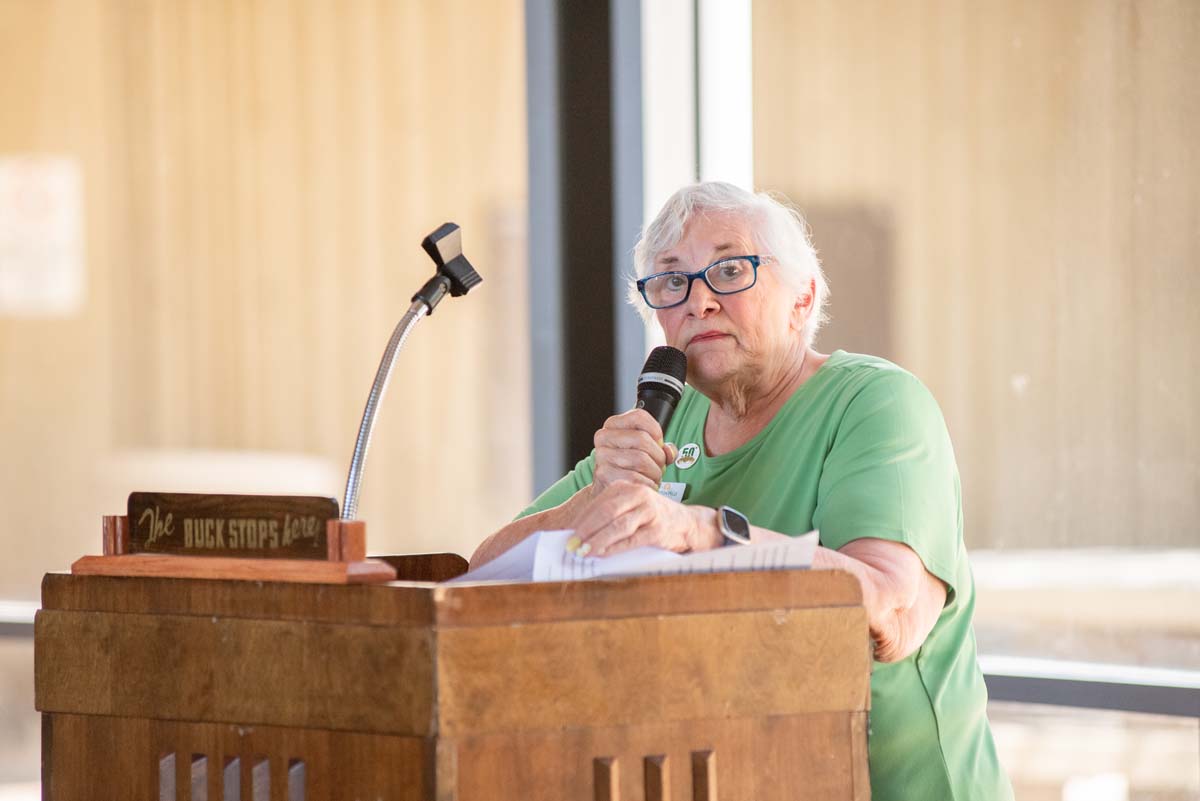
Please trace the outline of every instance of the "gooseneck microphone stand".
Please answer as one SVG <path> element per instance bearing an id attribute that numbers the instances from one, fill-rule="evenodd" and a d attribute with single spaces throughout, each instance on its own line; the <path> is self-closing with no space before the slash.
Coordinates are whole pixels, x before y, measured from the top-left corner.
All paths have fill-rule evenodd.
<path id="1" fill-rule="evenodd" d="M 411 305 L 395 328 L 384 352 L 370 392 L 359 428 L 346 485 L 341 515 L 341 520 L 350 521 L 356 518 L 363 469 L 380 403 L 385 392 L 401 348 L 416 324 L 424 317 L 431 314 L 436 306 L 448 294 L 455 297 L 465 294 L 483 280 L 462 254 L 461 229 L 455 223 L 445 223 L 422 241 L 422 247 L 437 265 L 437 271 L 413 297 Z"/>

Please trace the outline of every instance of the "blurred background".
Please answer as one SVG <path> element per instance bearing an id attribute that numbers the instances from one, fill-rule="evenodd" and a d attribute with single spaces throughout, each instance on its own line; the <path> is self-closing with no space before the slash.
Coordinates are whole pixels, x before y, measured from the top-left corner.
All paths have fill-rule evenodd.
<path id="1" fill-rule="evenodd" d="M 32 706 L 32 624 L 41 576 L 100 548 L 100 515 L 121 513 L 132 489 L 340 494 L 364 401 L 388 335 L 432 267 L 417 245 L 440 222 L 454 220 L 485 283 L 468 297 L 443 304 L 405 346 L 375 432 L 360 509 L 373 553 L 454 551 L 465 554 L 584 454 L 604 415 L 629 406 L 638 365 L 656 339 L 620 301 L 636 232 L 675 188 L 698 179 L 722 179 L 784 194 L 806 215 L 832 287 L 831 320 L 817 347 L 882 354 L 917 374 L 943 405 L 964 485 L 966 536 L 979 588 L 977 630 L 1002 757 L 1023 800 L 1110 801 L 1200 799 L 1200 74 L 1200 4 L 1192 0 L 932 0 L 905 2 L 809 0 L 441 0 L 0 0 L 0 506 L 0 799 L 39 798 L 39 719 Z"/>

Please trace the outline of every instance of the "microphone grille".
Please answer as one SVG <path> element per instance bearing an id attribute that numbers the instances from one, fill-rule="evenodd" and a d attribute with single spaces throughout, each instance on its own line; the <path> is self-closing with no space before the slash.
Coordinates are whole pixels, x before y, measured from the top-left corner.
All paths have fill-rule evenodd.
<path id="1" fill-rule="evenodd" d="M 675 377 L 681 382 L 685 382 L 687 360 L 686 355 L 680 350 L 670 346 L 660 346 L 653 349 L 646 360 L 642 373 L 661 373 Z"/>

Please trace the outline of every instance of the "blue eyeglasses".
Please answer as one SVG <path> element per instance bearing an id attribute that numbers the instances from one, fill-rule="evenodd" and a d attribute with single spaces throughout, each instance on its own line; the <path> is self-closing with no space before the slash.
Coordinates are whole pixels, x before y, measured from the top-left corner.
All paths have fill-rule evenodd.
<path id="1" fill-rule="evenodd" d="M 770 257 L 748 255 L 721 259 L 700 270 L 693 272 L 672 271 L 653 274 L 637 281 L 637 289 L 651 308 L 664 309 L 680 305 L 688 299 L 694 281 L 700 278 L 714 294 L 729 295 L 744 291 L 754 286 L 757 280 L 757 268 Z"/>

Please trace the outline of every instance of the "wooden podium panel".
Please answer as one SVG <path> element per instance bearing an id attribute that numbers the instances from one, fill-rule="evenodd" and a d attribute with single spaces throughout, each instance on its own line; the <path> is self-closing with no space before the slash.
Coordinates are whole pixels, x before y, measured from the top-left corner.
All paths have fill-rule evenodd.
<path id="1" fill-rule="evenodd" d="M 327 585 L 47 574 L 36 624 L 36 704 L 43 714 L 44 798 L 428 799 L 432 801 L 511 799 L 867 799 L 866 718 L 869 701 L 870 643 L 856 579 L 834 571 L 791 571 L 625 579 L 545 584 L 437 584 Z"/>
<path id="2" fill-rule="evenodd" d="M 415 801 L 429 797 L 432 740 L 412 737 L 392 737 L 331 730 L 193 723 L 154 719 L 64 714 L 43 715 L 43 799 L 157 799 L 173 797 L 179 801 L 253 799 L 391 799 Z"/>
<path id="3" fill-rule="evenodd" d="M 454 743 L 457 793 L 460 798 L 520 798 L 541 801 L 602 798 L 637 799 L 653 797 L 651 778 L 658 778 L 659 798 L 776 801 L 787 799 L 869 799 L 869 780 L 866 770 L 866 714 L 831 713 L 690 721 L 611 728 L 581 728 L 465 738 Z M 604 761 L 616 777 L 614 794 L 588 793 L 598 763 Z M 694 770 L 711 768 L 712 776 L 707 792 L 697 792 Z M 658 777 L 647 777 L 647 764 L 658 764 Z M 495 787 L 521 788 L 519 792 L 501 794 Z"/>

